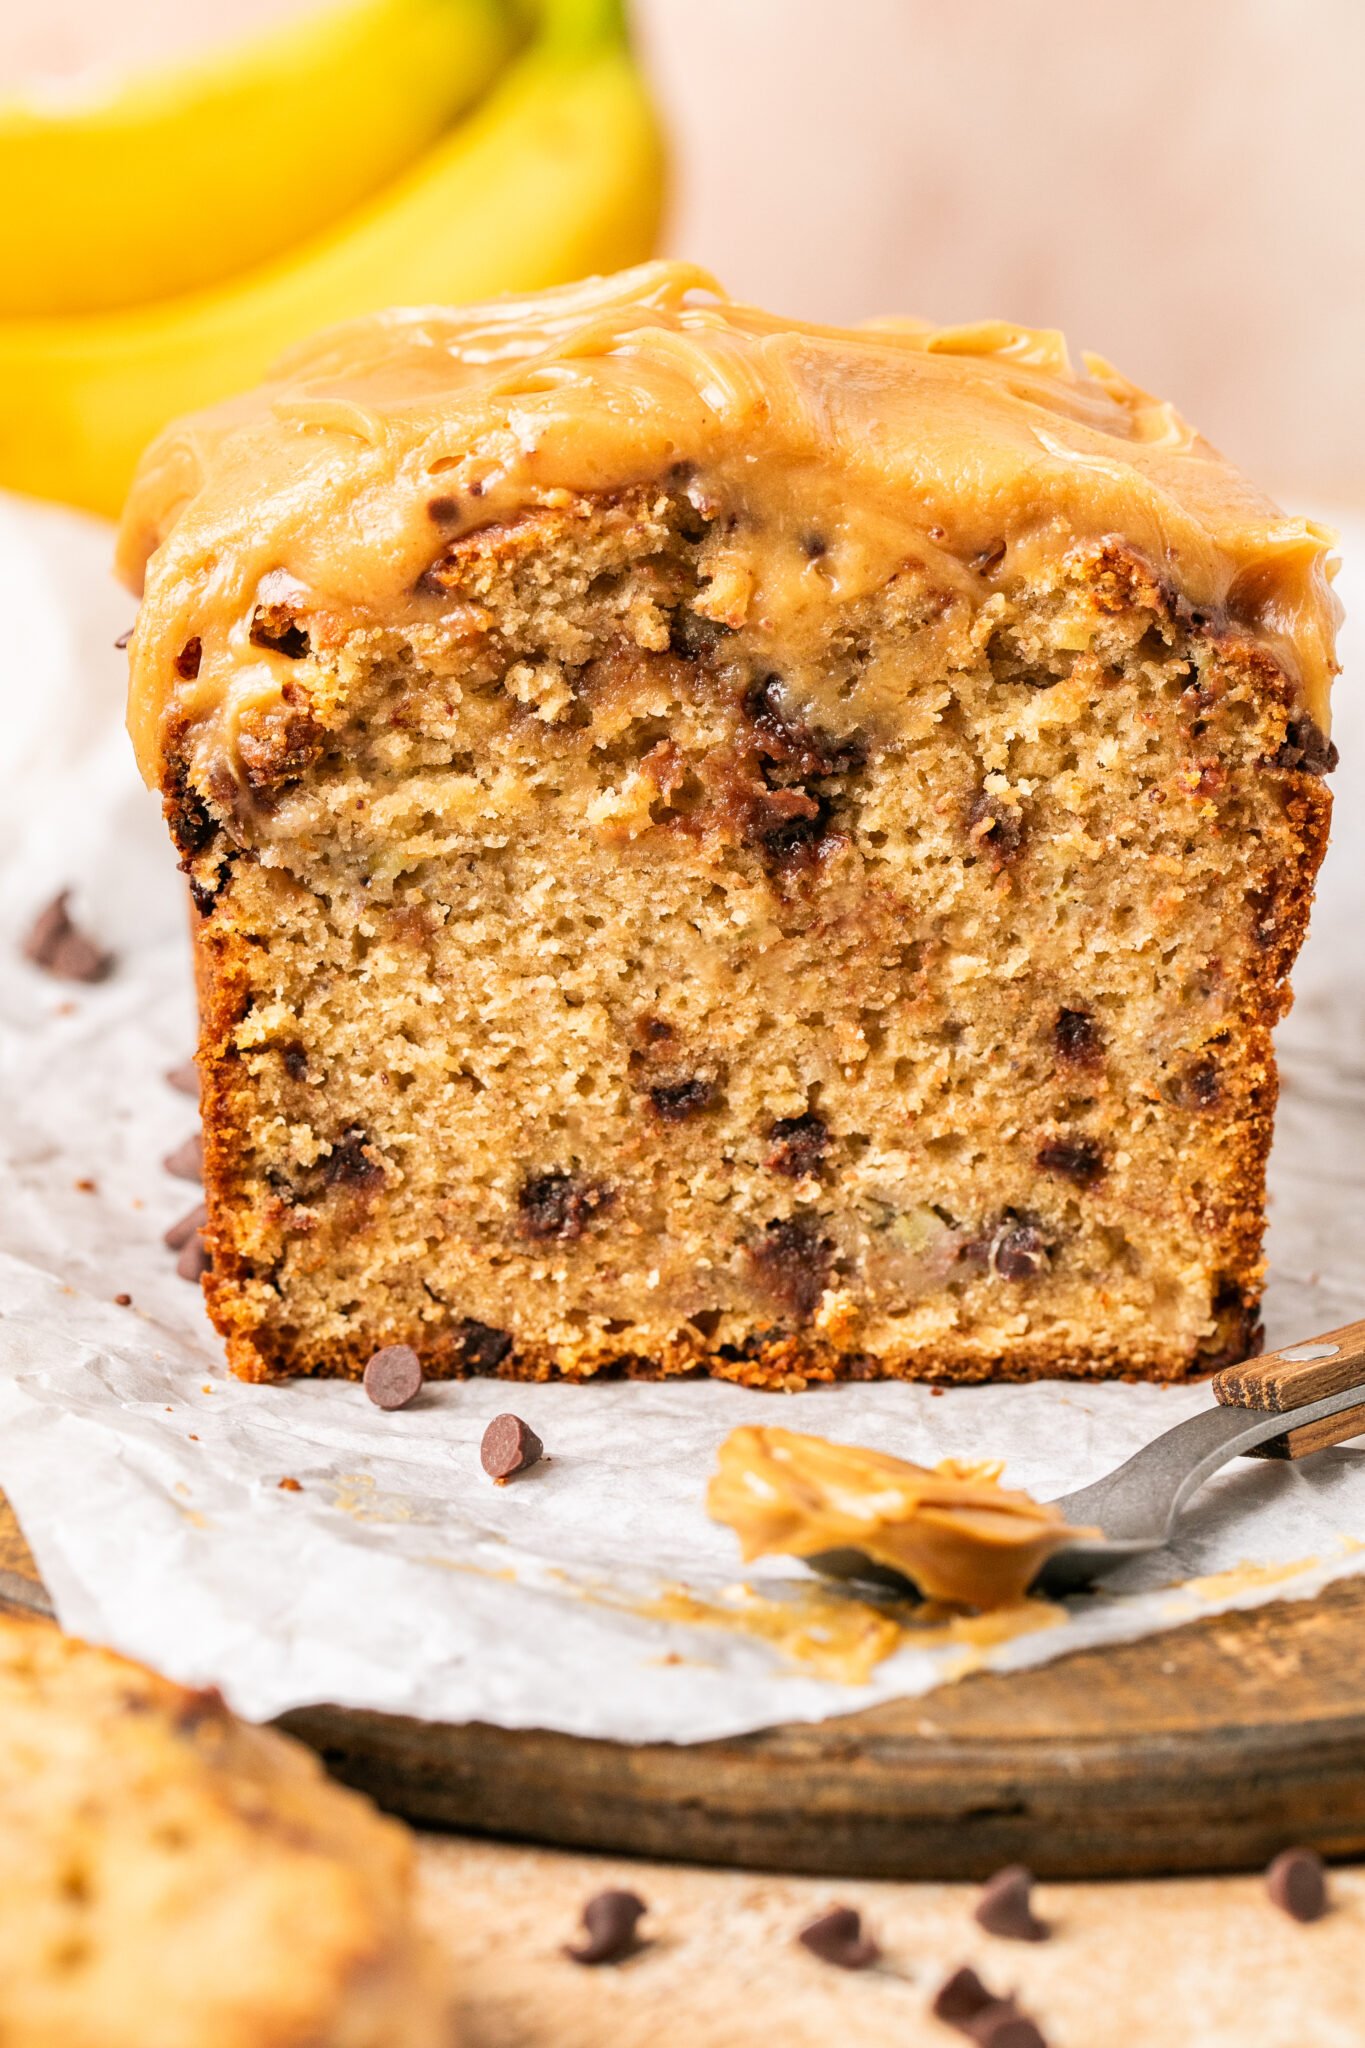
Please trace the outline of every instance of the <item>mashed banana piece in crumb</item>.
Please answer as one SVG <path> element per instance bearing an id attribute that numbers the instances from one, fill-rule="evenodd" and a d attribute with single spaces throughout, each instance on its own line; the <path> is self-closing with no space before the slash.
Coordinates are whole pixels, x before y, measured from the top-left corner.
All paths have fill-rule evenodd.
<path id="1" fill-rule="evenodd" d="M 1078 1534 L 1057 1509 L 999 1485 L 1001 1463 L 947 1460 L 932 1470 L 878 1451 L 772 1427 L 746 1426 L 735 1429 L 720 1447 L 718 1471 L 708 1487 L 707 1511 L 738 1534 L 746 1562 L 770 1553 L 805 1557 L 851 1547 L 911 1578 L 927 1597 L 986 1609 L 1021 1601 L 1047 1557 Z"/>

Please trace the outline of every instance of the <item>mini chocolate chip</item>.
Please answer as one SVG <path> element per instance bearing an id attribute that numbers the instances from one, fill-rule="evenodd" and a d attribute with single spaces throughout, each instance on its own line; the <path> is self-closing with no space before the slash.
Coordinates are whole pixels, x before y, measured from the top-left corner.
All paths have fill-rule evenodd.
<path id="1" fill-rule="evenodd" d="M 423 1389 L 423 1373 L 419 1358 L 411 1347 L 398 1344 L 381 1348 L 370 1357 L 364 1369 L 362 1380 L 365 1393 L 373 1404 L 386 1411 L 394 1411 L 409 1405 Z"/>
<path id="2" fill-rule="evenodd" d="M 301 626 L 288 606 L 275 603 L 257 606 L 253 614 L 249 637 L 252 644 L 277 653 L 291 660 L 301 659 L 311 651 L 309 633 Z"/>
<path id="3" fill-rule="evenodd" d="M 182 647 L 173 664 L 177 675 L 183 680 L 193 680 L 198 676 L 202 657 L 202 642 L 198 636 L 193 636 Z"/>
<path id="4" fill-rule="evenodd" d="M 330 1185 L 349 1186 L 364 1189 L 383 1181 L 385 1168 L 374 1156 L 367 1133 L 360 1126 L 350 1126 L 336 1141 L 322 1168 L 324 1180 Z"/>
<path id="5" fill-rule="evenodd" d="M 824 1235 L 819 1217 L 800 1215 L 772 1220 L 765 1227 L 763 1238 L 748 1248 L 749 1257 L 768 1288 L 802 1318 L 809 1317 L 819 1303 L 828 1281 L 834 1241 Z"/>
<path id="6" fill-rule="evenodd" d="M 513 1338 L 507 1331 L 467 1318 L 457 1328 L 460 1362 L 468 1374 L 475 1376 L 495 1373 L 512 1348 Z"/>
<path id="7" fill-rule="evenodd" d="M 446 526 L 458 523 L 461 515 L 461 506 L 459 498 L 451 495 L 438 495 L 429 500 L 426 507 L 429 518 L 437 525 Z"/>
<path id="8" fill-rule="evenodd" d="M 1310 1923 L 1324 1916 L 1330 1910 L 1325 1870 L 1321 1857 L 1309 1848 L 1296 1846 L 1285 1850 L 1272 1861 L 1266 1872 L 1267 1890 L 1273 1903 L 1296 1921 Z"/>
<path id="9" fill-rule="evenodd" d="M 981 790 L 973 798 L 966 815 L 967 834 L 977 852 L 985 855 L 997 872 L 1015 860 L 1023 849 L 1028 831 L 1023 810 Z"/>
<path id="10" fill-rule="evenodd" d="M 565 1953 L 576 1962 L 586 1966 L 619 1962 L 638 1948 L 637 1927 L 648 1908 L 636 1893 L 625 1890 L 610 1889 L 595 1895 L 583 1907 L 581 1916 L 587 1939 L 579 1945 L 566 1947 Z"/>
<path id="11" fill-rule="evenodd" d="M 1015 1865 L 998 1870 L 984 1885 L 974 1911 L 975 1921 L 988 1932 L 1005 1939 L 1037 1942 L 1048 1938 L 1051 1928 L 1033 1913 L 1031 1905 L 1032 1873 L 1023 1866 Z"/>
<path id="12" fill-rule="evenodd" d="M 169 1250 L 180 1251 L 207 1223 L 207 1208 L 202 1202 L 170 1226 L 163 1235 L 163 1242 Z"/>
<path id="13" fill-rule="evenodd" d="M 1053 1029 L 1054 1044 L 1059 1058 L 1076 1065 L 1089 1065 L 1098 1062 L 1103 1052 L 1103 1042 L 1093 1015 L 1089 1011 L 1063 1008 L 1058 1013 Z"/>
<path id="14" fill-rule="evenodd" d="M 197 1100 L 200 1094 L 200 1077 L 196 1063 L 192 1058 L 164 1073 L 164 1079 L 174 1089 Z"/>
<path id="15" fill-rule="evenodd" d="M 1045 2040 L 1035 2022 L 1020 2011 L 1013 1999 L 990 1992 L 971 1968 L 963 1965 L 945 1981 L 931 2003 L 932 2015 L 970 2037 L 981 2048 L 1046 2048 Z"/>
<path id="16" fill-rule="evenodd" d="M 989 1252 L 989 1263 L 993 1271 L 1005 1279 L 1019 1281 L 1031 1279 L 1044 1269 L 1049 1259 L 1049 1248 L 1037 1226 L 1023 1220 L 1005 1224 L 992 1241 Z"/>
<path id="17" fill-rule="evenodd" d="M 1339 750 L 1311 717 L 1305 715 L 1287 724 L 1285 739 L 1274 757 L 1274 766 L 1287 769 L 1298 769 L 1307 774 L 1320 777 L 1332 773 L 1340 763 Z"/>
<path id="18" fill-rule="evenodd" d="M 130 626 L 117 637 L 113 644 L 116 650 L 123 651 L 128 647 L 134 632 L 135 628 Z"/>
<path id="19" fill-rule="evenodd" d="M 876 1940 L 863 1934 L 860 1913 L 847 1907 L 835 1907 L 800 1930 L 797 1940 L 821 1961 L 846 1970 L 861 1970 L 879 1961 L 880 1950 Z"/>
<path id="20" fill-rule="evenodd" d="M 211 1268 L 211 1256 L 204 1245 L 201 1233 L 197 1229 L 180 1250 L 176 1270 L 179 1277 L 197 1285 Z"/>
<path id="21" fill-rule="evenodd" d="M 114 956 L 100 947 L 74 924 L 67 912 L 70 890 L 63 890 L 40 912 L 22 941 L 21 951 L 29 962 L 56 978 L 84 983 L 98 982 L 108 975 L 114 964 Z"/>
<path id="22" fill-rule="evenodd" d="M 645 1013 L 637 1017 L 635 1027 L 641 1042 L 648 1046 L 669 1042 L 676 1036 L 674 1027 L 664 1019 L 650 1013 Z"/>
<path id="23" fill-rule="evenodd" d="M 114 1304 L 123 1307 L 128 1307 L 132 1305 L 132 1295 L 125 1291 L 116 1294 L 113 1298 Z"/>
<path id="24" fill-rule="evenodd" d="M 1079 1187 L 1088 1188 L 1098 1183 L 1104 1176 L 1106 1168 L 1102 1148 L 1094 1140 L 1080 1138 L 1048 1140 L 1036 1152 L 1036 1162 L 1039 1168 L 1067 1179 Z"/>
<path id="25" fill-rule="evenodd" d="M 504 1412 L 492 1419 L 483 1433 L 480 1450 L 481 1463 L 486 1473 L 500 1484 L 535 1465 L 543 1457 L 543 1444 L 534 1431 L 519 1416 Z"/>
<path id="26" fill-rule="evenodd" d="M 581 1236 L 595 1216 L 611 1206 L 612 1198 L 609 1190 L 568 1172 L 555 1171 L 529 1178 L 518 1191 L 518 1233 L 534 1242 L 571 1241 Z"/>
<path id="27" fill-rule="evenodd" d="M 162 1164 L 165 1171 L 175 1177 L 190 1181 L 203 1181 L 203 1141 L 201 1132 L 195 1132 L 163 1159 Z"/>
<path id="28" fill-rule="evenodd" d="M 290 1042 L 281 1047 L 281 1058 L 287 1074 L 292 1079 L 298 1082 L 306 1081 L 308 1072 L 308 1060 L 305 1048 L 297 1042 Z"/>
<path id="29" fill-rule="evenodd" d="M 799 1116 L 775 1120 L 767 1133 L 774 1146 L 765 1162 L 768 1169 L 786 1177 L 799 1179 L 815 1173 L 819 1167 L 829 1142 L 829 1129 L 823 1118 L 813 1111 L 808 1111 Z"/>
<path id="30" fill-rule="evenodd" d="M 812 561 L 821 559 L 828 551 L 829 543 L 823 535 L 815 532 L 809 532 L 802 536 L 800 544 L 802 552 Z"/>
<path id="31" fill-rule="evenodd" d="M 710 1080 L 694 1077 L 682 1081 L 656 1084 L 648 1089 L 650 1104 L 662 1122 L 679 1125 L 708 1108 L 714 1097 L 714 1085 Z"/>
<path id="32" fill-rule="evenodd" d="M 962 2029 L 991 2007 L 1001 2002 L 993 1992 L 989 1992 L 971 1966 L 964 1965 L 955 1970 L 943 1983 L 933 1998 L 931 2009 L 933 2016 L 952 2026 Z"/>
<path id="33" fill-rule="evenodd" d="M 1176 1084 L 1175 1094 L 1180 1105 L 1195 1110 L 1206 1110 L 1217 1104 L 1222 1092 L 1222 1084 L 1217 1062 L 1211 1057 L 1206 1057 L 1187 1068 Z"/>

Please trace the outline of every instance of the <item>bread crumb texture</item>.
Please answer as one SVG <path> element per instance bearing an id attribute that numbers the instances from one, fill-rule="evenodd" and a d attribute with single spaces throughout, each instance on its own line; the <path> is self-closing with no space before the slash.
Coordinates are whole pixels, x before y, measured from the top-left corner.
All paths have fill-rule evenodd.
<path id="1" fill-rule="evenodd" d="M 211 1311 L 243 1376 L 358 1372 L 379 1345 L 411 1344 L 429 1375 L 712 1374 L 774 1388 L 833 1378 L 1135 1374 L 1171 1380 L 1244 1354 L 1254 1341 L 1275 1076 L 1271 1045 L 1326 837 L 1325 747 L 1264 638 L 1196 609 L 1118 539 L 1080 542 L 1015 575 L 1003 545 L 963 584 L 912 558 L 873 590 L 841 596 L 838 540 L 785 536 L 792 591 L 781 671 L 773 669 L 743 517 L 721 516 L 681 476 L 607 495 L 569 495 L 441 544 L 403 621 L 359 626 L 317 601 L 265 622 L 284 685 L 239 719 L 236 775 L 196 776 L 191 732 L 164 734 L 166 804 L 198 902 Z"/>

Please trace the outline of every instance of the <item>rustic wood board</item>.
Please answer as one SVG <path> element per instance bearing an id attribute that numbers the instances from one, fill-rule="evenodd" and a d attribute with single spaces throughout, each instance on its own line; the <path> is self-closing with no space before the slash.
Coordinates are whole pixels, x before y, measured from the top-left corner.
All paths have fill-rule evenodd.
<path id="1" fill-rule="evenodd" d="M 1365 1854 L 1365 1580 L 1351 1579 L 1310 1600 L 1286 1601 L 1198 1621 L 1131 1645 L 1086 1651 L 1016 1675 L 978 1674 L 926 1696 L 811 1725 L 791 1725 L 704 1745 L 630 1745 L 477 1724 L 449 1726 L 325 1706 L 293 1713 L 282 1724 L 319 1750 L 335 1773 L 414 1821 L 556 1845 L 767 1869 L 865 1877 L 970 1878 L 1017 1860 L 1052 1878 L 1254 1869 L 1292 1840 L 1339 1858 Z M 47 1613 L 50 1605 L 9 1507 L 0 1495 L 0 1602 Z"/>

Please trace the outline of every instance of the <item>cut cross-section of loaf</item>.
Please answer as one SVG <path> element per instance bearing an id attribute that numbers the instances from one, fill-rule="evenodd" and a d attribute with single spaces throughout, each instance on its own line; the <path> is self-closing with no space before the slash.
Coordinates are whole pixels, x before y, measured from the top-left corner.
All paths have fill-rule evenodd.
<path id="1" fill-rule="evenodd" d="M 1058 337 L 1004 326 L 808 328 L 724 303 L 695 272 L 664 265 L 527 302 L 380 317 L 323 337 L 259 394 L 171 432 L 147 458 L 124 524 L 124 566 L 146 589 L 133 641 L 132 727 L 146 774 L 159 784 L 197 906 L 211 1310 L 241 1374 L 356 1373 L 378 1345 L 412 1344 L 430 1374 L 712 1373 L 769 1386 L 839 1376 L 1183 1375 L 1249 1349 L 1261 1283 L 1264 1174 L 1276 1089 L 1271 1044 L 1328 829 L 1326 705 L 1335 621 L 1324 532 L 1278 512 L 1179 420 L 1094 357 L 1075 371 Z"/>

